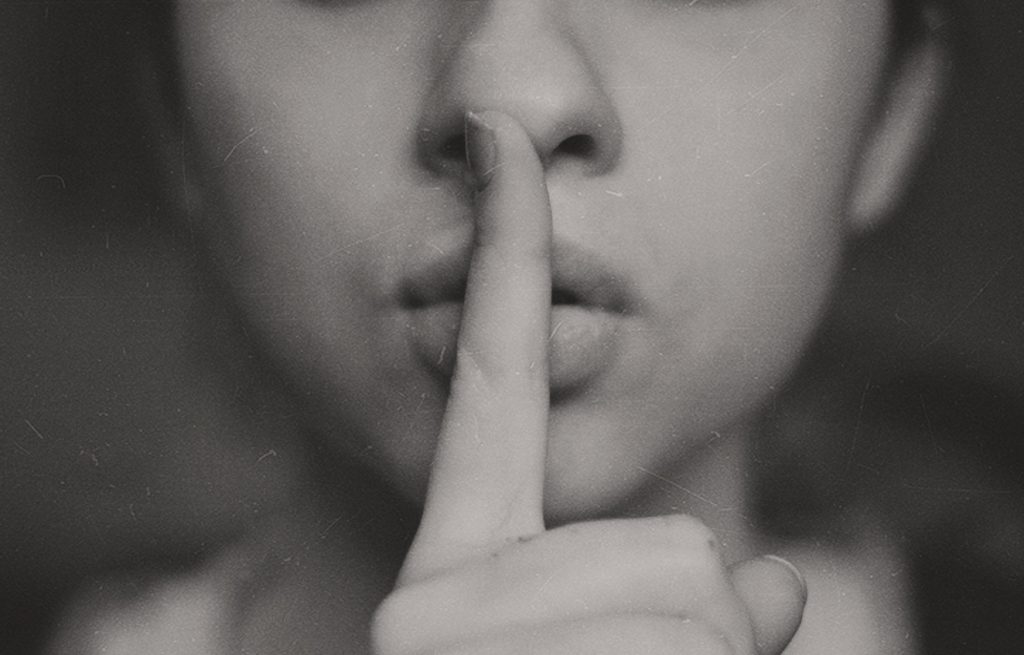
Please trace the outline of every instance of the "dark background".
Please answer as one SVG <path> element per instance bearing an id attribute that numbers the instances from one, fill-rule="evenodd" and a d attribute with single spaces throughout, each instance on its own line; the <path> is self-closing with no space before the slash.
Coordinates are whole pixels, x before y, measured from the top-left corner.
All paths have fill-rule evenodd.
<path id="1" fill-rule="evenodd" d="M 39 622 L 80 574 L 129 564 L 143 553 L 175 562 L 198 554 L 217 540 L 257 520 L 287 496 L 296 454 L 277 428 L 278 411 L 235 401 L 247 388 L 228 388 L 201 363 L 208 354 L 190 318 L 205 309 L 196 246 L 186 226 L 154 191 L 152 139 L 141 120 L 129 77 L 137 62 L 128 44 L 145 36 L 121 18 L 115 2 L 4 2 L 0 7 L 0 614 L 0 644 L 14 623 Z M 780 442 L 830 439 L 831 447 L 776 456 L 779 471 L 816 468 L 823 458 L 848 457 L 843 480 L 819 480 L 818 491 L 835 503 L 851 487 L 871 486 L 902 527 L 923 581 L 919 588 L 933 625 L 959 626 L 931 638 L 930 652 L 1017 653 L 1024 610 L 1024 292 L 1024 120 L 1024 9 L 1017 0 L 977 0 L 964 4 L 959 24 L 948 27 L 957 57 L 944 112 L 934 130 L 934 140 L 899 218 L 853 250 L 831 319 L 792 389 L 773 413 Z M 781 503 L 796 512 L 813 510 L 797 489 Z"/>

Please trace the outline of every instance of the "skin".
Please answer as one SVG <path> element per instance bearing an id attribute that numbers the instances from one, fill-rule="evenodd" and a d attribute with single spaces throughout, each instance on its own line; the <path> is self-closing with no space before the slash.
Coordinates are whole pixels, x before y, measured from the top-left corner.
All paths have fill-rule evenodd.
<path id="1" fill-rule="evenodd" d="M 800 580 L 784 563 L 765 560 L 745 564 L 756 581 L 747 588 L 741 577 L 732 585 L 712 533 L 697 521 L 682 515 L 646 519 L 593 521 L 545 531 L 543 512 L 544 458 L 549 408 L 547 357 L 549 328 L 542 318 L 550 309 L 551 216 L 541 166 L 529 137 L 512 118 L 488 111 L 469 132 L 470 159 L 492 175 L 478 201 L 477 246 L 473 252 L 453 382 L 422 519 L 395 590 L 378 610 L 373 627 L 375 650 L 379 655 L 427 652 L 590 652 L 613 653 L 641 649 L 646 652 L 735 653 L 779 653 L 798 627 L 805 593 Z M 779 590 L 772 612 L 753 612 L 742 600 L 744 591 L 756 599 L 764 588 Z M 492 426 L 482 438 L 477 426 Z"/>
<path id="2" fill-rule="evenodd" d="M 595 156 L 560 153 L 546 163 L 556 239 L 593 253 L 634 287 L 640 309 L 623 328 L 615 369 L 554 410 L 549 448 L 549 515 L 576 518 L 598 512 L 641 488 L 667 462 L 678 462 L 712 436 L 748 420 L 784 378 L 818 320 L 836 269 L 843 232 L 843 207 L 863 128 L 873 109 L 888 34 L 885 3 L 793 0 L 706 4 L 631 2 L 578 2 L 180 3 L 178 33 L 192 141 L 209 208 L 202 229 L 251 333 L 291 383 L 304 390 L 319 433 L 344 455 L 362 459 L 410 498 L 422 498 L 445 402 L 447 386 L 418 361 L 409 344 L 408 314 L 400 304 L 401 280 L 414 263 L 453 249 L 467 254 L 473 227 L 471 201 L 459 165 L 441 151 L 446 138 L 459 134 L 466 110 L 500 109 L 523 123 L 541 149 L 554 150 L 563 140 L 582 132 L 599 144 Z"/>
<path id="3" fill-rule="evenodd" d="M 202 204 L 198 226 L 248 334 L 301 401 L 309 426 L 338 457 L 367 466 L 390 489 L 425 506 L 424 518 L 397 585 L 372 622 L 376 652 L 501 652 L 511 644 L 530 643 L 529 652 L 593 652 L 596 625 L 609 646 L 650 634 L 653 648 L 691 646 L 690 652 L 779 652 L 799 623 L 804 588 L 784 564 L 758 559 L 731 573 L 725 564 L 758 550 L 758 536 L 743 517 L 743 452 L 760 408 L 783 382 L 819 320 L 848 235 L 872 222 L 909 145 L 895 153 L 876 122 L 887 88 L 888 6 L 879 1 L 646 2 L 571 0 L 279 2 L 180 2 L 176 15 L 189 155 Z M 614 347 L 586 380 L 552 390 L 547 373 L 552 277 L 563 252 L 584 252 L 629 291 L 629 309 L 614 318 Z M 439 256 L 469 269 L 454 375 L 424 360 L 410 329 L 416 320 L 403 296 L 404 280 Z M 567 552 L 582 569 L 555 581 L 540 614 L 531 614 L 538 589 L 501 583 L 536 579 Z M 633 515 L 684 511 L 700 519 L 594 520 L 626 509 Z M 611 581 L 593 577 L 610 562 L 638 561 Z M 492 605 L 481 605 L 473 589 L 495 589 Z M 724 547 L 703 523 L 730 537 Z M 676 582 L 659 595 L 657 579 Z"/>

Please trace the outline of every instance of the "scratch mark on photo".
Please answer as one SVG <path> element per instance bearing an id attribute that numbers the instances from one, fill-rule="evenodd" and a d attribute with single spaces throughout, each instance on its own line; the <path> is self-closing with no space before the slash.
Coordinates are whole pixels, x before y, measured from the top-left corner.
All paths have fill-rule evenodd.
<path id="1" fill-rule="evenodd" d="M 41 440 L 45 440 L 44 435 L 27 419 L 23 419 L 25 424 L 29 427 L 32 432 Z"/>
<path id="2" fill-rule="evenodd" d="M 244 137 L 231 148 L 223 159 L 222 163 L 227 163 L 227 162 L 237 150 L 241 146 L 253 137 L 260 129 L 255 127 L 250 130 L 248 134 Z"/>

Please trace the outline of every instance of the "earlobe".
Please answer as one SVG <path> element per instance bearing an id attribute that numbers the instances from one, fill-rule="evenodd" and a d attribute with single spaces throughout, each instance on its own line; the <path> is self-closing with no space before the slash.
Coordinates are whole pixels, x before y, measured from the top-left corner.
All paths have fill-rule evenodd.
<path id="1" fill-rule="evenodd" d="M 933 26 L 936 21 L 929 21 L 929 26 L 913 42 L 907 45 L 890 71 L 887 86 L 867 135 L 867 141 L 861 152 L 848 207 L 847 220 L 850 228 L 857 233 L 867 232 L 879 225 L 896 208 L 919 155 L 927 141 L 928 133 L 941 101 L 949 66 L 948 48 Z"/>

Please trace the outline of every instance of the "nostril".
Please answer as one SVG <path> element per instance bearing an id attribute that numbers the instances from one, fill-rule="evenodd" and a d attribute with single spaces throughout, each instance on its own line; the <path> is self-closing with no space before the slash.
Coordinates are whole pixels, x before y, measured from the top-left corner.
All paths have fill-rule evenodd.
<path id="1" fill-rule="evenodd" d="M 558 288 L 557 287 L 552 289 L 551 296 L 551 305 L 572 305 L 579 304 L 579 299 L 576 294 L 569 290 Z"/>
<path id="2" fill-rule="evenodd" d="M 444 140 L 440 146 L 438 153 L 442 159 L 448 162 L 463 162 L 466 157 L 466 144 L 465 135 L 461 133 L 452 136 Z"/>
<path id="3" fill-rule="evenodd" d="M 433 130 L 421 130 L 418 148 L 419 157 L 426 167 L 438 174 L 453 176 L 458 176 L 465 173 L 466 159 L 466 136 L 463 130 L 450 129 L 440 133 Z M 561 140 L 556 147 L 545 156 L 542 143 L 537 144 L 538 151 L 545 166 L 557 166 L 563 159 L 565 164 L 574 161 L 582 163 L 587 167 L 598 163 L 598 159 L 603 156 L 603 145 L 593 135 L 583 132 L 571 135 Z"/>
<path id="4" fill-rule="evenodd" d="M 555 156 L 562 155 L 566 155 L 575 158 L 588 159 L 595 155 L 597 148 L 597 144 L 594 138 L 585 134 L 577 134 L 564 139 L 558 146 L 552 154 Z"/>

